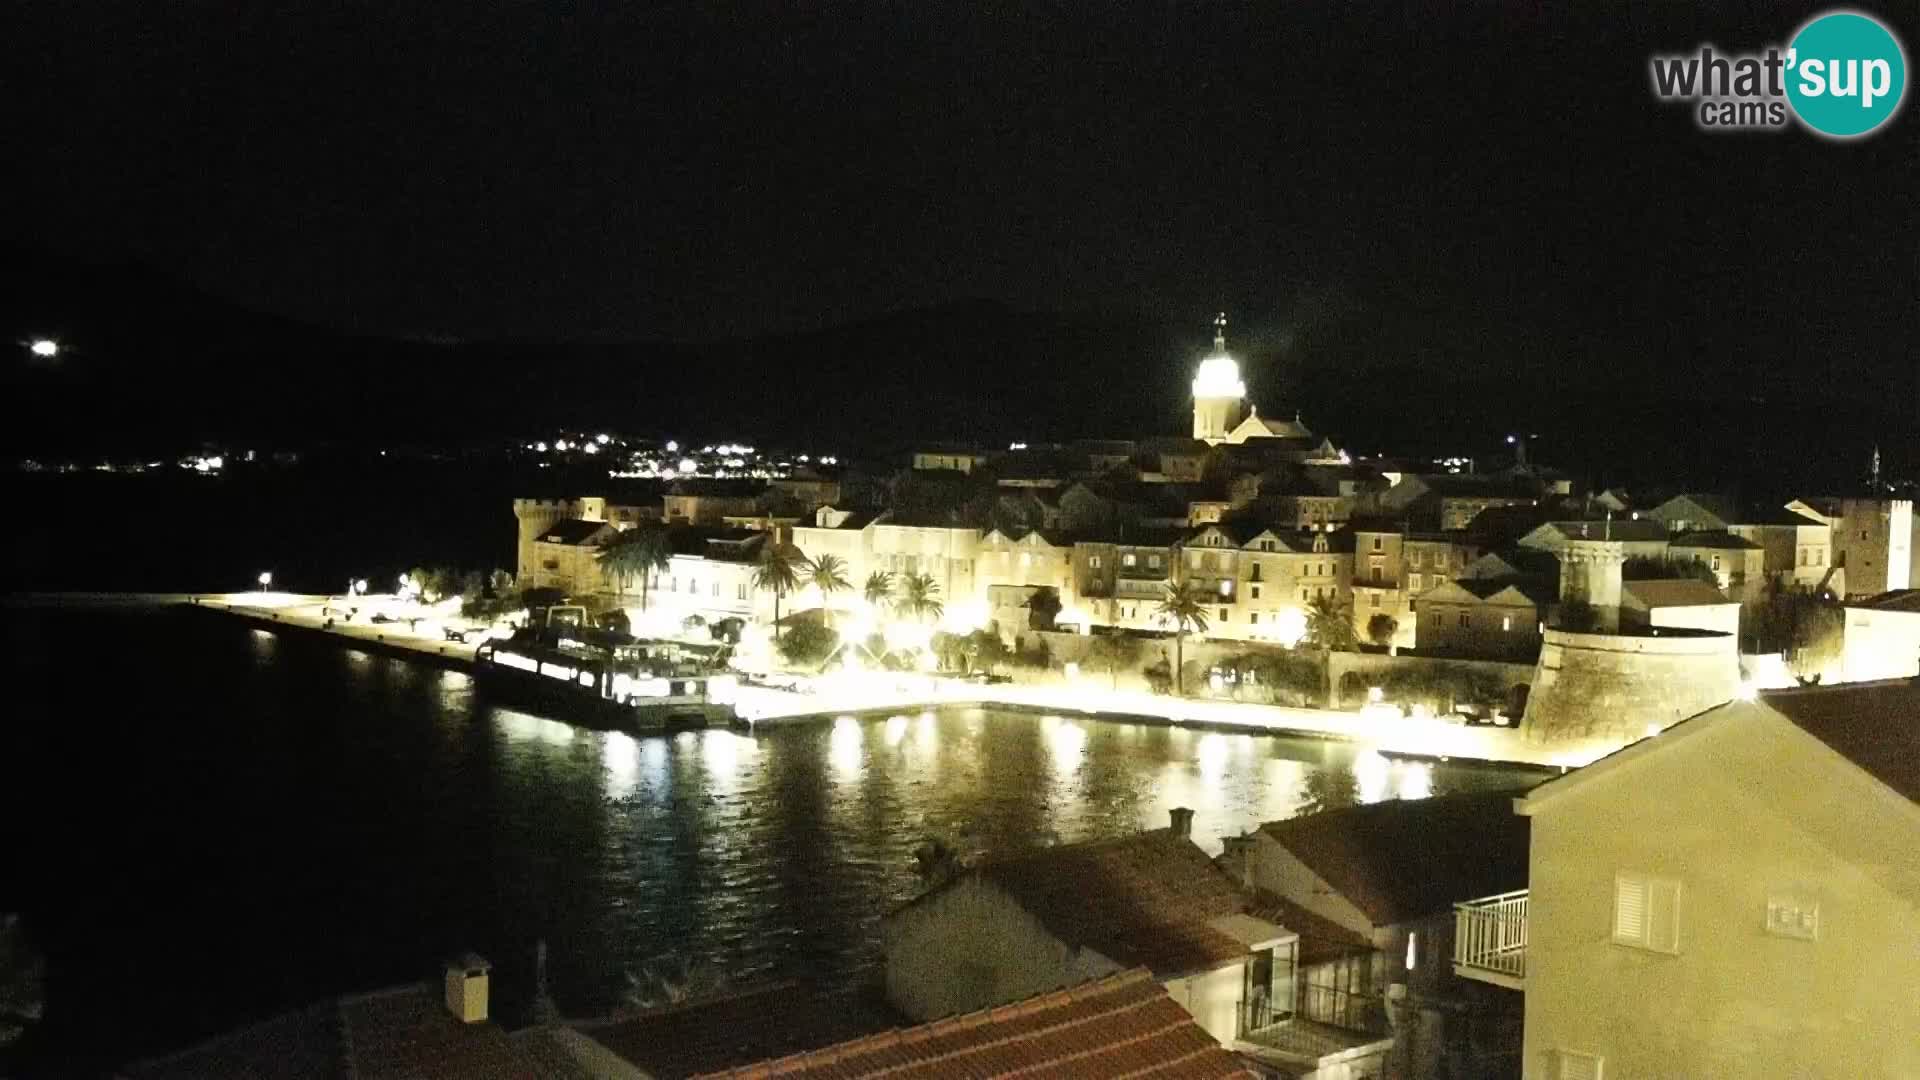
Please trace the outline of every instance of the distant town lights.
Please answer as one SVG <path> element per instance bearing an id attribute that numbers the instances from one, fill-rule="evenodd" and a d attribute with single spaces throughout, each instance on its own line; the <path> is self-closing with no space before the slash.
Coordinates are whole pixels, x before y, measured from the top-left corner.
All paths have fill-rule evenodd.
<path id="1" fill-rule="evenodd" d="M 60 350 L 58 342 L 45 338 L 34 340 L 29 347 L 33 355 L 43 358 L 52 358 L 57 356 Z"/>
<path id="2" fill-rule="evenodd" d="M 678 470 L 682 473 L 691 473 L 695 471 L 697 467 L 697 463 L 691 458 L 683 458 L 678 464 Z"/>

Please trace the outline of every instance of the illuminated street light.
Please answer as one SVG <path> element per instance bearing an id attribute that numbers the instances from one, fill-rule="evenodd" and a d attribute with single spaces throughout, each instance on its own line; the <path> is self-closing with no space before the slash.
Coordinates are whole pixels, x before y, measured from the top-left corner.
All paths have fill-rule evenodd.
<path id="1" fill-rule="evenodd" d="M 44 358 L 53 358 L 57 356 L 60 350 L 59 344 L 53 339 L 35 339 L 30 345 L 30 350 L 34 356 Z"/>
<path id="2" fill-rule="evenodd" d="M 261 589 L 264 590 L 270 587 L 272 582 L 272 572 L 264 571 L 257 575 L 257 582 Z"/>

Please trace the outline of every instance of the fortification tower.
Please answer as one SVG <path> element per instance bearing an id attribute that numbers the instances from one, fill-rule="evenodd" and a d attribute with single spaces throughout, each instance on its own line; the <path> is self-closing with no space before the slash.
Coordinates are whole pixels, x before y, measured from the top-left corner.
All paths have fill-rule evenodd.
<path id="1" fill-rule="evenodd" d="M 516 550 L 516 577 L 523 581 L 531 581 L 533 574 L 533 543 L 559 521 L 578 516 L 578 504 L 573 500 L 516 498 L 512 504 L 518 527 Z"/>
<path id="2" fill-rule="evenodd" d="M 1591 631 L 1601 633 L 1613 633 L 1618 631 L 1622 586 L 1622 572 L 1625 556 L 1623 543 L 1606 539 L 1572 539 L 1557 552 L 1560 563 L 1560 601 L 1563 606 L 1571 602 L 1584 602 L 1593 609 L 1596 619 Z"/>

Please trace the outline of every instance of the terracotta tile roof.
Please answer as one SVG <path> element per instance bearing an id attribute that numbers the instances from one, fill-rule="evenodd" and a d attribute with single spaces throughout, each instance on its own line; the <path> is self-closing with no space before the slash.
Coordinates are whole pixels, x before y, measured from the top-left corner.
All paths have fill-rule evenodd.
<path id="1" fill-rule="evenodd" d="M 1902 589 L 1879 594 L 1870 598 L 1848 602 L 1845 606 L 1850 607 L 1893 612 L 1920 613 L 1920 589 Z"/>
<path id="2" fill-rule="evenodd" d="M 1760 701 L 1907 799 L 1920 804 L 1920 680 L 1904 679 L 1765 692 Z"/>
<path id="3" fill-rule="evenodd" d="M 1394 800 L 1319 813 L 1261 825 L 1261 832 L 1274 839 L 1380 927 L 1449 910 L 1454 902 L 1525 888 L 1528 884 L 1529 822 L 1511 809 L 1515 791 L 1441 796 L 1417 800 Z"/>
<path id="4" fill-rule="evenodd" d="M 848 994 L 823 995 L 792 982 L 781 982 L 723 996 L 692 1001 L 605 1022 L 574 1025 L 578 1031 L 655 1077 L 680 1077 L 715 1072 L 892 1029 L 902 1020 L 885 1007 Z"/>
<path id="5" fill-rule="evenodd" d="M 1091 948 L 1122 965 L 1143 965 L 1164 978 L 1209 969 L 1246 956 L 1247 947 L 1207 925 L 1217 916 L 1245 912 L 1249 901 L 1223 872 L 1193 842 L 1166 829 L 1118 839 L 1055 847 L 982 865 L 977 872 L 999 887 L 1064 943 Z"/>
<path id="6" fill-rule="evenodd" d="M 1258 917 L 1284 927 L 1298 935 L 1298 963 L 1302 966 L 1309 966 L 1337 959 L 1355 952 L 1370 951 L 1373 947 L 1369 938 L 1285 898 L 1265 890 L 1256 890 L 1253 914 Z"/>
<path id="7" fill-rule="evenodd" d="M 545 1053 L 521 1034 L 512 1036 L 492 1023 L 462 1024 L 446 1011 L 436 985 L 420 984 L 342 998 L 283 1015 L 172 1056 L 128 1067 L 125 1074 L 138 1080 L 169 1078 L 278 1078 L 282 1080 L 332 1080 L 343 1075 L 366 1080 L 456 1078 L 485 1078 L 489 1080 L 572 1080 L 589 1075 L 563 1054 Z"/>
<path id="8" fill-rule="evenodd" d="M 1735 604 L 1714 585 L 1703 581 L 1688 579 L 1649 579 L 1645 580 L 1630 580 L 1623 583 L 1624 591 L 1631 594 L 1642 606 L 1648 608 Z"/>
<path id="9" fill-rule="evenodd" d="M 853 1078 L 886 1076 L 890 1080 L 929 1080 L 953 1077 L 1085 1078 L 1091 1080 L 1253 1077 L 1257 1075 L 1198 1026 L 1142 968 L 1015 1003 L 709 1075 L 736 1078 Z"/>

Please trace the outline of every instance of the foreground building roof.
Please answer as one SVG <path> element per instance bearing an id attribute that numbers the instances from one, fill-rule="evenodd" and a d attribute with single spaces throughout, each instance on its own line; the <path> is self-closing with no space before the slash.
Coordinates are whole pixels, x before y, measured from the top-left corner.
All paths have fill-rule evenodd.
<path id="1" fill-rule="evenodd" d="M 239 1078 L 267 1080 L 335 1080 L 343 1076 L 368 1080 L 422 1080 L 468 1078 L 487 1080 L 585 1080 L 589 1075 L 561 1045 L 562 1034 L 541 1026 L 510 1035 L 494 1023 L 460 1023 L 443 1005 L 437 985 L 421 984 L 332 999 L 228 1034 L 181 1053 L 127 1067 L 124 1073 L 135 1080 L 216 1080 Z"/>
<path id="2" fill-rule="evenodd" d="M 1213 1080 L 1257 1075 L 1203 1030 L 1143 969 L 1136 969 L 1011 1004 L 706 1075 L 736 1078 L 845 1078 L 886 1077 L 892 1080 L 1007 1077 L 1112 1080 L 1123 1078 Z"/>
<path id="3" fill-rule="evenodd" d="M 1185 836 L 1163 829 L 1112 840 L 1054 847 L 982 865 L 977 872 L 1011 896 L 1060 940 L 1078 947 L 1088 947 L 1122 965 L 1144 965 L 1162 977 L 1178 976 L 1244 958 L 1248 945 L 1214 925 L 1221 917 L 1245 913 L 1248 900 L 1211 859 Z"/>
<path id="4" fill-rule="evenodd" d="M 784 1057 L 896 1028 L 902 1020 L 895 1014 L 854 994 L 821 994 L 789 981 L 692 1001 L 609 1020 L 574 1024 L 575 1030 L 655 1077 L 682 1077 L 719 1072 L 762 1061 Z"/>
<path id="5" fill-rule="evenodd" d="M 1912 613 L 1920 613 L 1920 589 L 1902 589 L 1884 593 L 1865 599 L 1848 602 L 1845 607 L 1881 611 Z"/>
<path id="6" fill-rule="evenodd" d="M 1261 829 L 1380 927 L 1446 911 L 1460 898 L 1490 895 L 1528 887 L 1529 824 L 1513 812 L 1514 791 L 1498 791 L 1379 802 L 1262 824 Z"/>

